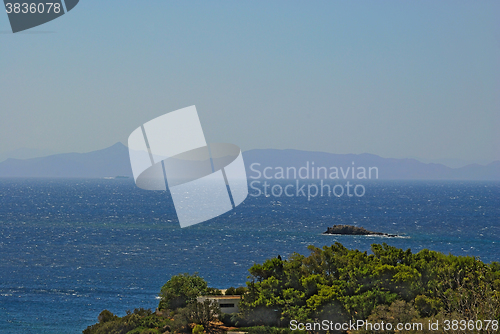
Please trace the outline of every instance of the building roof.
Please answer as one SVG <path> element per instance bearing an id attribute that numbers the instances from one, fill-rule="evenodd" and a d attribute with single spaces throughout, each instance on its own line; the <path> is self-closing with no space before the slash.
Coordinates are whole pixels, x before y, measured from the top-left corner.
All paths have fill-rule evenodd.
<path id="1" fill-rule="evenodd" d="M 239 295 L 227 295 L 229 296 L 221 295 L 212 295 L 208 296 L 202 296 L 198 298 L 215 299 L 241 299 L 241 296 Z"/>

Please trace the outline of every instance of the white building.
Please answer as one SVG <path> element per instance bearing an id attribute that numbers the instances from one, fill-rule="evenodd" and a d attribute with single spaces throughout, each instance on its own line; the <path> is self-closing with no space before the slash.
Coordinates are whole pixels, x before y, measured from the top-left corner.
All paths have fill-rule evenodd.
<path id="1" fill-rule="evenodd" d="M 198 303 L 199 302 L 203 302 L 208 299 L 209 300 L 216 301 L 220 308 L 222 313 L 237 313 L 239 310 L 238 306 L 240 299 L 241 301 L 241 296 L 237 295 L 230 295 L 226 296 L 224 295 L 220 295 L 218 296 L 202 296 L 197 298 Z"/>

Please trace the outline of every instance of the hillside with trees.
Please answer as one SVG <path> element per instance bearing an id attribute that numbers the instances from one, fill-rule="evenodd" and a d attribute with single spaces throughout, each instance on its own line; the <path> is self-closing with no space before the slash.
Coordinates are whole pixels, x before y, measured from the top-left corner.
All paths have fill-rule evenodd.
<path id="1" fill-rule="evenodd" d="M 480 331 L 472 330 L 450 329 L 444 333 L 497 333 L 500 316 L 500 263 L 486 264 L 474 257 L 446 255 L 425 249 L 416 254 L 384 244 L 372 244 L 371 253 L 348 249 L 339 243 L 321 248 L 309 246 L 310 256 L 294 253 L 284 260 L 279 256 L 254 265 L 249 270 L 250 274 L 246 289 L 239 289 L 243 293 L 238 314 L 221 314 L 217 306 L 207 301 L 200 303 L 195 300 L 200 295 L 221 294 L 220 290 L 210 288 L 202 278 L 196 275 L 183 274 L 172 277 L 161 289 L 159 306 L 156 312 L 140 309 L 120 318 L 105 310 L 98 316 L 99 323 L 87 328 L 83 334 L 112 333 L 135 334 L 160 333 L 223 332 L 232 326 L 242 328 L 252 334 L 278 334 L 290 332 L 290 321 L 295 320 L 302 323 L 328 321 L 339 323 L 360 320 L 375 322 L 416 322 L 441 321 L 453 319 L 469 322 L 492 320 L 498 325 Z M 340 331 L 330 333 L 370 333 L 370 331 Z M 425 329 L 418 331 L 407 331 L 407 333 L 437 333 Z M 229 293 L 236 293 L 237 289 L 231 288 Z M 321 330 L 310 330 L 307 332 L 326 332 Z M 384 331 L 391 334 L 397 331 Z"/>

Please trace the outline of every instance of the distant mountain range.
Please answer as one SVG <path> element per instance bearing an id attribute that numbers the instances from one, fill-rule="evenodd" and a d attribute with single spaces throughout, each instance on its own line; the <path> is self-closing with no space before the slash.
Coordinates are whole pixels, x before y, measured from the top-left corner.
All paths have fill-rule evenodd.
<path id="1" fill-rule="evenodd" d="M 248 169 L 255 162 L 262 164 L 253 168 L 262 172 L 266 166 L 272 167 L 275 173 L 277 167 L 294 167 L 298 170 L 309 162 L 309 170 L 312 171 L 312 163 L 314 162 L 316 176 L 318 167 L 327 167 L 328 173 L 332 171 L 331 167 L 337 167 L 339 178 L 343 179 L 342 172 L 351 175 L 346 175 L 348 179 L 352 176 L 352 167 L 355 171 L 355 176 L 360 171 L 359 167 L 365 168 L 367 175 L 369 167 L 377 167 L 379 179 L 410 180 L 500 180 L 500 161 L 495 161 L 487 165 L 472 164 L 459 168 L 452 168 L 441 164 L 429 163 L 423 163 L 414 159 L 402 159 L 384 158 L 371 154 L 338 154 L 292 150 L 258 149 L 244 152 L 244 158 L 247 169 L 247 176 L 258 176 L 258 173 Z M 372 180 L 376 173 L 372 172 Z"/>
<path id="2" fill-rule="evenodd" d="M 32 158 L 43 157 L 55 154 L 56 153 L 50 150 L 39 149 L 21 148 L 9 152 L 1 153 L 0 154 L 0 162 L 4 161 L 10 158 L 17 159 L 28 159 Z"/>
<path id="3" fill-rule="evenodd" d="M 61 177 L 72 178 L 76 177 L 89 178 L 97 178 L 122 175 L 125 176 L 132 176 L 128 152 L 128 148 L 121 143 L 117 143 L 114 145 L 105 149 L 86 153 L 65 153 L 30 159 L 8 159 L 0 164 L 0 177 Z"/>
<path id="4" fill-rule="evenodd" d="M 314 168 L 325 166 L 329 174 L 334 166 L 338 168 L 340 179 L 347 169 L 354 167 L 357 174 L 362 166 L 367 170 L 371 167 L 377 167 L 379 179 L 423 180 L 500 180 L 500 161 L 496 161 L 486 165 L 473 164 L 458 168 L 451 168 L 441 164 L 423 163 L 413 159 L 398 159 L 384 158 L 371 154 L 337 154 L 296 150 L 254 149 L 243 153 L 248 176 L 258 176 L 257 170 L 262 173 L 265 167 L 271 167 L 266 175 L 273 175 L 282 168 L 292 167 L 299 168 L 309 166 L 310 172 L 314 161 Z M 0 177 L 41 177 L 94 178 L 125 176 L 132 177 L 127 147 L 120 142 L 108 148 L 87 153 L 67 153 L 29 159 L 8 159 L 0 163 Z M 348 179 L 353 174 L 350 172 L 346 174 Z M 254 163 L 252 171 L 249 167 Z"/>

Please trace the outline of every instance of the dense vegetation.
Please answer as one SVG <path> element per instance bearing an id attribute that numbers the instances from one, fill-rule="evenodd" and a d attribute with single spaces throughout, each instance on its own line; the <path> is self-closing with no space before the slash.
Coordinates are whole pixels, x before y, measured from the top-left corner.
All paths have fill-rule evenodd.
<path id="1" fill-rule="evenodd" d="M 232 319 L 248 325 L 260 325 L 287 326 L 292 319 L 303 322 L 320 321 L 324 319 L 339 322 L 361 319 L 379 320 L 402 317 L 412 314 L 411 320 L 432 317 L 470 320 L 487 319 L 500 319 L 500 263 L 493 263 L 488 265 L 473 257 L 459 257 L 426 250 L 413 254 L 410 249 L 405 251 L 388 245 L 372 245 L 372 254 L 355 250 L 349 250 L 339 243 L 321 248 L 309 246 L 311 253 L 308 257 L 295 253 L 287 261 L 278 257 L 250 267 L 251 280 L 247 283 L 249 291 L 240 304 L 241 315 Z"/>
<path id="2" fill-rule="evenodd" d="M 155 313 L 150 310 L 137 309 L 132 312 L 128 311 L 126 316 L 120 318 L 107 310 L 102 311 L 98 318 L 98 323 L 88 327 L 82 334 L 144 334 L 174 332 L 179 333 L 193 333 L 197 334 L 205 332 L 209 333 L 218 331 L 217 321 L 221 317 L 219 305 L 208 300 L 199 303 L 196 298 L 203 295 L 223 295 L 220 290 L 208 287 L 206 281 L 197 275 L 181 274 L 172 277 L 161 289 L 159 306 Z"/>
<path id="3" fill-rule="evenodd" d="M 500 320 L 500 263 L 485 264 L 475 257 L 459 257 L 426 250 L 414 254 L 385 244 L 372 244 L 372 254 L 348 249 L 338 242 L 331 246 L 320 248 L 309 246 L 310 256 L 295 253 L 285 260 L 278 256 L 251 267 L 247 289 L 228 289 L 230 293 L 243 294 L 239 314 L 229 315 L 220 315 L 217 305 L 196 302 L 196 297 L 208 294 L 220 294 L 219 290 L 209 288 L 204 280 L 196 275 L 184 274 L 172 277 L 163 287 L 160 293 L 161 298 L 157 312 L 139 309 L 120 318 L 105 310 L 99 317 L 99 323 L 86 329 L 83 334 L 114 333 L 213 332 L 221 331 L 222 320 L 227 326 L 250 327 L 249 333 L 286 333 L 291 320 L 302 322 L 316 322 L 326 320 L 340 323 L 358 319 L 371 321 L 400 322 L 452 319 L 467 320 Z M 464 331 L 456 330 L 447 333 L 464 333 Z M 424 330 L 411 333 L 428 333 Z M 497 332 L 490 329 L 484 333 Z"/>

